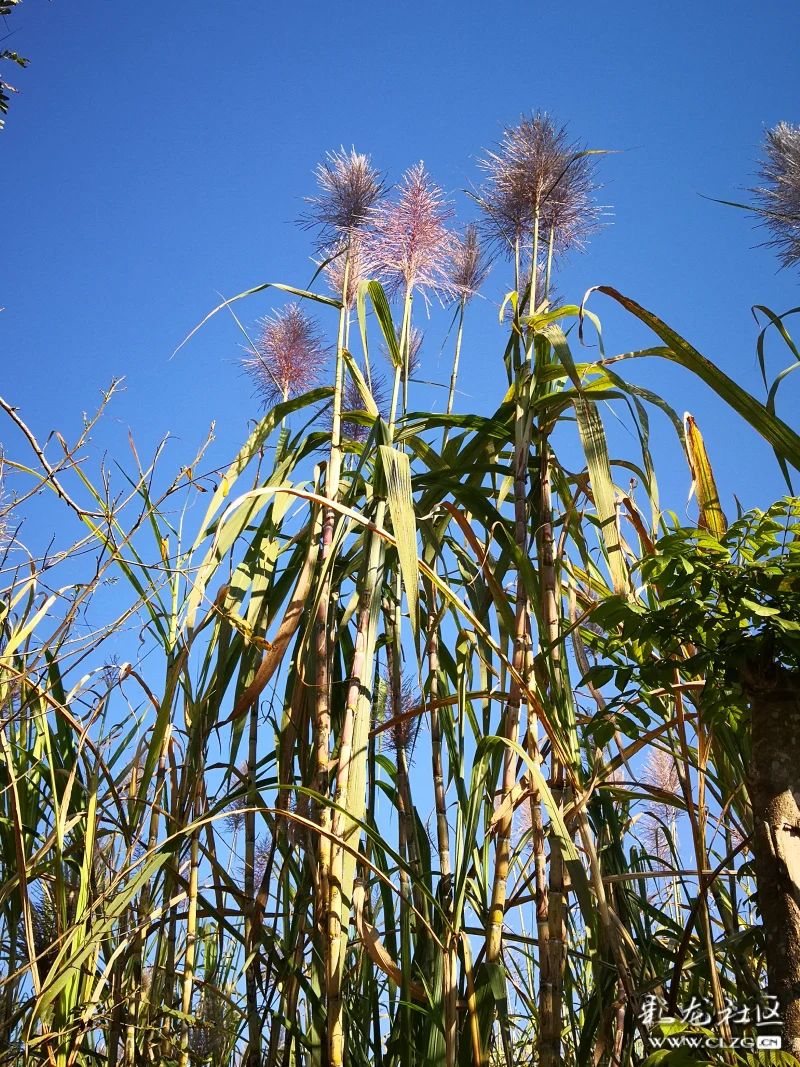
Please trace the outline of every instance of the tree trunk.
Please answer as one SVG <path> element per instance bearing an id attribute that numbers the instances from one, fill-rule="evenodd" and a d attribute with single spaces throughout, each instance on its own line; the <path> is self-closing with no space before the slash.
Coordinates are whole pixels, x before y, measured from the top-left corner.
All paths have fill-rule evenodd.
<path id="1" fill-rule="evenodd" d="M 758 891 L 758 901 L 766 936 L 766 951 L 770 994 L 778 999 L 783 1026 L 783 1049 L 800 1055 L 800 806 L 800 672 L 791 671 L 774 663 L 761 661 L 757 666 L 750 666 L 743 671 L 743 682 L 752 717 L 752 750 L 750 781 L 754 825 L 753 848 Z"/>

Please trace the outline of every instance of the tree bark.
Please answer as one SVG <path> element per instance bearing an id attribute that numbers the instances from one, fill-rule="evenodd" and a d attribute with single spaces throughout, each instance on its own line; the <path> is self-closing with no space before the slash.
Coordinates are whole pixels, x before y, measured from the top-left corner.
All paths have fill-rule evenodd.
<path id="1" fill-rule="evenodd" d="M 743 669 L 742 678 L 752 717 L 752 748 L 750 783 L 754 825 L 753 846 L 759 905 L 766 936 L 766 953 L 770 994 L 778 999 L 782 1021 L 783 1048 L 798 1056 L 800 1049 L 800 672 L 789 670 L 774 663 L 763 661 Z"/>

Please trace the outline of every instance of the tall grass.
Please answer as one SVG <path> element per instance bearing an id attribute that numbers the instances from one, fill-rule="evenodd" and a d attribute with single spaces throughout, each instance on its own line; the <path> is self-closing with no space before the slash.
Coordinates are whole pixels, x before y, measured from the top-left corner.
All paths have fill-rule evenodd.
<path id="1" fill-rule="evenodd" d="M 136 456 L 122 498 L 81 460 L 85 436 L 49 459 L 15 409 L 3 401 L 34 457 L 8 456 L 0 652 L 0 1043 L 4 1063 L 352 1065 L 641 1064 L 654 1050 L 654 1004 L 675 1015 L 692 1003 L 764 1002 L 765 956 L 754 905 L 746 722 L 708 713 L 702 679 L 674 672 L 667 684 L 649 688 L 640 668 L 659 653 L 614 619 L 615 603 L 636 616 L 661 605 L 664 589 L 637 569 L 674 522 L 662 509 L 649 444 L 649 411 L 666 411 L 707 527 L 721 520 L 702 438 L 657 396 L 621 377 L 616 360 L 664 356 L 704 379 L 773 445 L 782 461 L 800 467 L 800 437 L 648 311 L 608 287 L 603 291 L 655 330 L 658 346 L 605 358 L 598 320 L 587 306 L 551 301 L 553 259 L 596 225 L 589 155 L 545 117 L 535 115 L 507 134 L 487 165 L 483 235 L 508 253 L 509 292 L 501 314 L 492 415 L 455 412 L 459 358 L 469 342 L 470 299 L 486 274 L 476 259 L 471 281 L 451 265 L 477 232 L 456 239 L 446 228 L 449 209 L 423 169 L 414 167 L 388 204 L 369 162 L 353 153 L 330 156 L 310 216 L 338 295 L 279 285 L 329 329 L 333 384 L 310 388 L 298 369 L 319 337 L 310 326 L 277 371 L 257 338 L 247 358 L 266 369 L 271 406 L 224 473 L 204 473 L 202 453 L 170 483 Z M 445 415 L 412 411 L 412 331 L 420 300 L 437 291 L 455 302 L 454 364 Z M 31 555 L 13 532 L 32 495 L 45 490 L 83 532 L 70 544 Z M 637 450 L 612 459 L 602 413 L 611 408 L 628 420 Z M 382 344 L 391 359 L 392 400 L 385 410 L 371 359 Z M 586 362 L 577 337 L 591 328 L 601 345 Z M 635 476 L 640 498 L 617 475 Z"/>

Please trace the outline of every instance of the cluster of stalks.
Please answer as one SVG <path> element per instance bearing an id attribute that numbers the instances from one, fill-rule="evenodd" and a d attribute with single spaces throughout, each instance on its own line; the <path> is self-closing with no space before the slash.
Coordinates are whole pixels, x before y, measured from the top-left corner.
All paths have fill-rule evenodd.
<path id="1" fill-rule="evenodd" d="M 587 307 L 553 301 L 552 271 L 598 227 L 594 159 L 545 114 L 524 117 L 483 160 L 477 222 L 451 230 L 452 207 L 420 163 L 391 191 L 366 156 L 342 150 L 325 158 L 303 224 L 315 233 L 315 259 L 333 294 L 281 285 L 293 301 L 261 321 L 243 359 L 268 409 L 226 471 L 203 473 L 203 452 L 169 484 L 134 452 L 128 492 L 114 497 L 105 471 L 94 481 L 82 457 L 87 436 L 48 455 L 14 407 L 1 402 L 36 461 L 7 459 L 0 630 L 0 1064 L 201 1064 L 281 1067 L 642 1064 L 653 1052 L 653 1005 L 676 1016 L 688 1005 L 765 1000 L 765 961 L 754 915 L 747 729 L 728 718 L 703 719 L 703 678 L 653 691 L 637 683 L 637 647 L 628 648 L 625 699 L 611 700 L 602 669 L 608 634 L 591 620 L 599 603 L 659 604 L 658 583 L 638 587 L 634 569 L 666 529 L 649 448 L 649 409 L 667 412 L 696 485 L 709 487 L 703 439 L 655 394 L 624 381 L 599 345 L 589 362 L 578 356 L 578 335 L 600 324 Z M 469 343 L 469 306 L 486 281 L 491 253 L 509 285 L 499 319 L 507 335 L 491 374 L 501 382 L 491 414 L 457 413 L 458 368 Z M 615 359 L 663 356 L 701 376 L 791 463 L 800 465 L 800 438 L 649 312 L 607 287 L 602 291 L 655 331 L 659 344 Z M 412 410 L 419 308 L 437 297 L 454 310 L 453 360 L 443 415 Z M 42 492 L 82 530 L 64 550 L 24 550 L 14 523 Z M 611 460 L 600 406 L 625 413 L 638 453 Z M 374 356 L 383 347 L 392 366 L 386 397 Z M 719 507 L 698 488 L 701 520 L 712 523 Z M 325 331 L 307 309 L 332 319 Z"/>

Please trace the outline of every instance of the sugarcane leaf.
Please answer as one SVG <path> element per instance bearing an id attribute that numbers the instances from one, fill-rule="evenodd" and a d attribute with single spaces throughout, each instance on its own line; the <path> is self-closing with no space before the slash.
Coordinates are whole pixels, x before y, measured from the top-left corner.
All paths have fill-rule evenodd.
<path id="1" fill-rule="evenodd" d="M 407 455 L 388 445 L 380 445 L 379 450 L 386 478 L 388 504 L 393 526 L 402 577 L 407 599 L 410 619 L 415 640 L 419 640 L 419 620 L 418 599 L 419 575 L 417 549 L 417 536 L 409 459 Z"/>
<path id="2" fill-rule="evenodd" d="M 402 367 L 403 359 L 401 353 L 389 303 L 382 285 L 378 281 L 370 280 L 367 284 L 367 289 L 394 367 Z"/>
<path id="3" fill-rule="evenodd" d="M 359 392 L 361 398 L 368 413 L 374 418 L 378 418 L 380 414 L 379 410 L 368 385 L 361 372 L 355 360 L 349 351 L 344 349 L 342 353 L 345 363 Z"/>
<path id="4" fill-rule="evenodd" d="M 694 349 L 690 344 L 653 314 L 634 301 L 608 286 L 597 286 L 596 290 L 609 296 L 651 328 L 662 340 L 666 347 L 627 354 L 627 358 L 635 358 L 640 355 L 657 355 L 676 363 L 691 371 L 707 384 L 736 411 L 767 441 L 773 446 L 777 453 L 800 471 L 800 436 L 784 422 L 730 378 L 713 363 Z"/>
<path id="5" fill-rule="evenodd" d="M 573 401 L 586 460 L 597 513 L 606 550 L 615 594 L 623 594 L 628 589 L 628 576 L 621 546 L 614 487 L 611 473 L 606 436 L 595 402 L 582 397 L 575 397 Z"/>
<path id="6" fill-rule="evenodd" d="M 722 509 L 713 473 L 707 451 L 701 434 L 693 417 L 687 412 L 684 417 L 685 421 L 687 450 L 693 482 L 692 487 L 698 502 L 701 527 L 709 531 L 717 540 L 721 540 L 727 529 L 727 521 Z"/>

